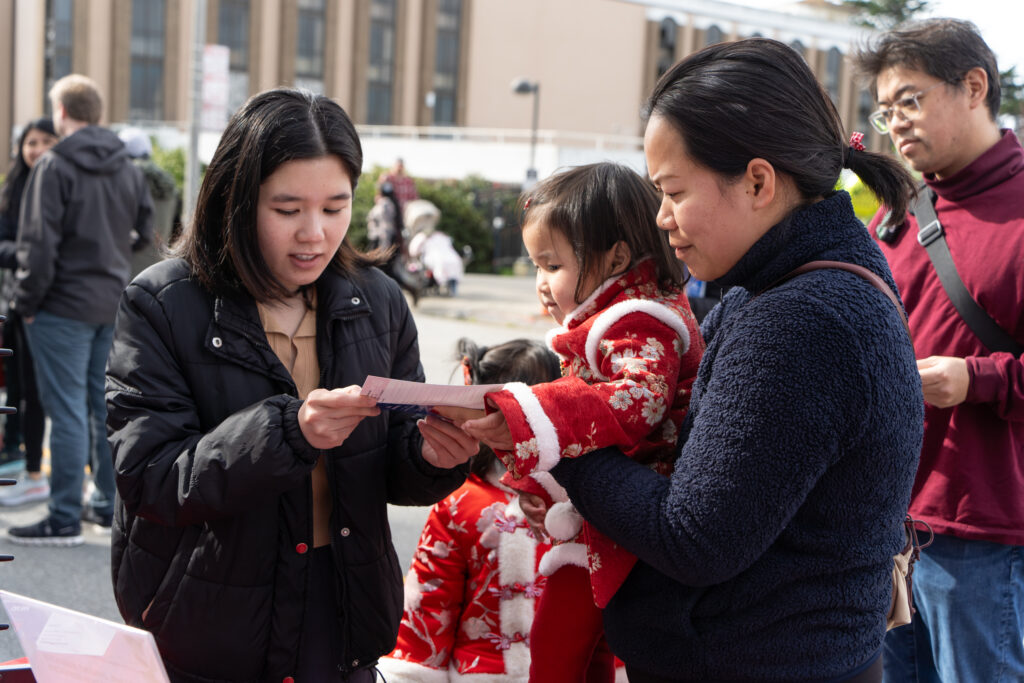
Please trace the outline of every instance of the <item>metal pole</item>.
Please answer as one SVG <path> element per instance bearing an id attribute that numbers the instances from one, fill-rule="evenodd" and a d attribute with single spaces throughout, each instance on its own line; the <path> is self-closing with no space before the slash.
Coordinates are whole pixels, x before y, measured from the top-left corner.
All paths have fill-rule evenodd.
<path id="1" fill-rule="evenodd" d="M 203 62 L 206 28 L 206 0 L 193 0 L 194 4 L 191 108 L 188 123 L 189 144 L 186 155 L 185 184 L 185 192 L 183 212 L 186 222 L 191 222 L 196 205 L 200 181 L 200 168 L 198 154 L 202 107 Z"/>
<path id="2" fill-rule="evenodd" d="M 539 110 L 539 82 L 533 83 L 533 96 L 534 94 L 531 138 L 530 167 L 534 172 L 535 179 L 536 177 L 536 167 L 535 162 L 537 141 Z"/>

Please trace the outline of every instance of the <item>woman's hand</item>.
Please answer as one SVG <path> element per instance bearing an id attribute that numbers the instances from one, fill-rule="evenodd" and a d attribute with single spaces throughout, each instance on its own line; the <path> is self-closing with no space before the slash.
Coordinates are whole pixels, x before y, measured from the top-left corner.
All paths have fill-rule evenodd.
<path id="1" fill-rule="evenodd" d="M 495 412 L 481 418 L 468 420 L 462 423 L 462 428 L 467 434 L 491 447 L 494 451 L 511 451 L 515 446 L 507 423 L 504 416 L 501 412 Z"/>
<path id="2" fill-rule="evenodd" d="M 380 410 L 372 397 L 360 395 L 361 387 L 356 384 L 348 387 L 330 390 L 316 389 L 308 394 L 298 413 L 298 422 L 303 435 L 310 445 L 318 449 L 330 449 L 341 445 L 364 418 L 380 415 Z"/>
<path id="3" fill-rule="evenodd" d="M 545 500 L 541 497 L 531 493 L 521 492 L 519 496 L 520 507 L 523 511 L 527 521 L 536 538 L 541 541 L 546 541 L 548 537 L 545 525 L 545 521 L 547 510 L 547 506 Z"/>
<path id="4" fill-rule="evenodd" d="M 428 415 L 425 419 L 418 420 L 417 426 L 424 439 L 422 454 L 425 460 L 436 467 L 448 469 L 464 463 L 479 450 L 479 445 L 477 440 L 468 435 L 461 429 L 447 420 Z"/>

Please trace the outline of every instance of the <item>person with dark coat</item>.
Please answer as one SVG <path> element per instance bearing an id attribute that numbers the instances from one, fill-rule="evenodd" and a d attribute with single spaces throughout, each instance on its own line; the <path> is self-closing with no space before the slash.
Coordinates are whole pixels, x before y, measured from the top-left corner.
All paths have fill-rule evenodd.
<path id="1" fill-rule="evenodd" d="M 99 126 L 104 104 L 95 82 L 74 73 L 57 81 L 50 90 L 54 128 L 62 139 L 39 159 L 30 177 L 24 194 L 17 239 L 17 281 L 12 305 L 24 321 L 32 351 L 41 403 L 50 421 L 51 495 L 47 517 L 35 523 L 7 529 L 13 543 L 64 547 L 82 544 L 81 520 L 110 527 L 115 495 L 111 459 L 104 433 L 104 372 L 119 298 L 130 277 L 130 254 L 152 240 L 153 206 L 141 172 L 132 164 L 122 143 L 114 133 Z M 81 504 L 85 466 L 92 469 L 94 490 L 86 507 Z"/>
<path id="2" fill-rule="evenodd" d="M 881 646 L 893 589 L 893 555 L 903 547 L 903 525 L 922 436 L 923 398 L 912 345 L 897 304 L 862 276 L 832 267 L 793 275 L 798 266 L 824 260 L 860 266 L 894 291 L 887 263 L 854 214 L 849 195 L 832 191 L 843 166 L 860 174 L 889 205 L 904 210 L 913 180 L 893 159 L 863 150 L 856 135 L 848 145 L 838 113 L 800 55 L 778 40 L 751 39 L 713 45 L 685 58 L 662 76 L 648 102 L 645 151 L 650 178 L 663 196 L 658 221 L 694 277 L 731 288 L 701 326 L 707 345 L 692 391 L 689 413 L 680 433 L 680 455 L 667 479 L 610 448 L 561 462 L 551 471 L 585 519 L 640 560 L 603 612 L 611 650 L 625 661 L 631 682 L 696 681 L 881 681 Z"/>
<path id="3" fill-rule="evenodd" d="M 0 191 L 0 303 L 0 309 L 7 317 L 2 328 L 3 345 L 13 353 L 2 360 L 8 405 L 19 411 L 6 417 L 0 461 L 0 473 L 16 476 L 17 484 L 0 488 L 0 505 L 17 505 L 49 498 L 50 486 L 42 471 L 43 446 L 46 416 L 40 403 L 31 353 L 21 316 L 9 306 L 15 283 L 17 234 L 22 198 L 29 174 L 41 156 L 57 143 L 58 139 L 51 120 L 46 117 L 29 121 L 19 136 L 16 153 Z"/>
<path id="4" fill-rule="evenodd" d="M 375 661 L 394 647 L 402 611 L 402 574 L 388 527 L 387 504 L 426 505 L 440 500 L 463 483 L 476 443 L 437 417 L 418 421 L 403 412 L 382 411 L 359 388 L 367 374 L 423 382 L 415 325 L 399 288 L 346 240 L 362 160 L 361 146 L 351 120 L 333 100 L 301 91 L 281 89 L 255 95 L 231 119 L 203 180 L 193 224 L 172 258 L 148 268 L 129 285 L 121 300 L 107 376 L 108 426 L 119 496 L 112 532 L 112 575 L 117 605 L 127 624 L 152 631 L 172 681 L 373 681 Z"/>

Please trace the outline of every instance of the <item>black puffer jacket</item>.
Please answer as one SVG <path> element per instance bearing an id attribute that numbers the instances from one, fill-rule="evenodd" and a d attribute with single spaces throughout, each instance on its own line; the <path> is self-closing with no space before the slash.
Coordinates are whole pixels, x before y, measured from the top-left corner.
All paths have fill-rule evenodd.
<path id="1" fill-rule="evenodd" d="M 115 460 L 119 498 L 113 527 L 112 566 L 115 597 L 125 622 L 152 631 L 173 681 L 279 681 L 295 672 L 312 540 L 311 473 L 320 453 L 306 442 L 296 421 L 300 402 L 291 378 L 268 345 L 252 298 L 215 298 L 189 277 L 186 263 L 173 259 L 148 268 L 128 286 L 121 301 L 107 376 L 108 431 Z M 393 648 L 402 609 L 401 572 L 391 540 L 386 504 L 432 504 L 463 483 L 466 471 L 437 469 L 420 457 L 421 439 L 412 420 L 386 413 L 363 421 L 341 447 L 328 451 L 327 468 L 334 503 L 330 524 L 345 661 L 361 668 Z M 317 346 L 323 388 L 362 384 L 367 374 L 422 381 L 414 322 L 396 285 L 374 268 L 351 280 L 328 269 L 318 282 Z"/>

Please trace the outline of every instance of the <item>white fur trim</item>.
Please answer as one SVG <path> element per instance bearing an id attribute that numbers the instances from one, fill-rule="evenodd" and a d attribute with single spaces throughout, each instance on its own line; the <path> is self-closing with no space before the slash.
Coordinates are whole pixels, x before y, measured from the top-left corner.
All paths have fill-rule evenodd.
<path id="1" fill-rule="evenodd" d="M 521 528 L 512 533 L 500 532 L 498 550 L 499 582 L 503 585 L 510 585 L 518 582 L 524 584 L 533 582 L 536 578 L 535 562 L 537 541 L 526 533 L 526 528 Z M 519 521 L 525 520 L 525 516 L 520 507 L 516 496 L 506 507 L 505 514 L 510 518 Z"/>
<path id="2" fill-rule="evenodd" d="M 544 524 L 547 531 L 552 538 L 558 541 L 568 541 L 574 539 L 579 533 L 582 527 L 583 519 L 571 502 L 558 502 L 547 511 Z"/>
<path id="3" fill-rule="evenodd" d="M 560 335 L 568 332 L 567 328 L 563 326 L 559 326 L 548 330 L 545 336 L 545 343 L 548 349 L 554 353 L 560 358 L 563 358 L 562 354 L 558 353 L 554 348 L 553 343 L 555 338 Z"/>
<path id="4" fill-rule="evenodd" d="M 549 472 L 532 472 L 529 476 L 543 488 L 554 501 L 559 502 L 568 500 L 568 496 L 567 492 L 554 478 Z"/>
<path id="5" fill-rule="evenodd" d="M 529 676 L 529 649 L 522 643 L 515 643 L 505 652 L 506 662 L 512 652 L 516 651 L 513 658 L 526 658 L 526 672 L 521 675 L 515 675 L 508 673 L 499 674 L 471 673 L 460 674 L 452 666 L 449 671 L 449 676 L 446 680 L 455 683 L 527 683 Z M 391 683 L 390 677 L 387 683 Z"/>
<path id="6" fill-rule="evenodd" d="M 624 273 L 620 273 L 619 275 L 615 275 L 607 279 L 600 285 L 580 304 L 566 315 L 563 320 L 563 326 L 567 329 L 571 321 L 575 320 L 577 314 L 581 312 L 616 282 Z"/>
<path id="7" fill-rule="evenodd" d="M 686 324 L 677 313 L 664 304 L 655 301 L 631 299 L 617 303 L 603 311 L 594 322 L 588 334 L 585 348 L 587 361 L 596 378 L 607 382 L 609 378 L 601 373 L 598 358 L 598 349 L 600 342 L 611 327 L 622 318 L 633 313 L 643 313 L 661 322 L 676 332 L 683 342 L 683 354 L 689 349 L 690 337 Z"/>
<path id="8" fill-rule="evenodd" d="M 384 675 L 389 683 L 449 683 L 449 671 L 436 669 L 415 662 L 389 657 L 382 657 L 378 662 L 377 666 Z"/>
<path id="9" fill-rule="evenodd" d="M 614 683 L 629 683 L 626 670 L 624 666 L 620 667 L 616 667 L 615 672 L 615 676 Z"/>
<path id="10" fill-rule="evenodd" d="M 520 406 L 537 442 L 539 457 L 537 468 L 542 471 L 550 470 L 559 462 L 560 452 L 558 437 L 556 429 L 537 398 L 529 386 L 523 383 L 514 382 L 503 385 L 503 389 L 509 391 Z"/>
<path id="11" fill-rule="evenodd" d="M 539 573 L 545 576 L 551 576 L 558 568 L 568 565 L 573 565 L 588 569 L 587 553 L 585 545 L 581 543 L 565 543 L 551 548 L 543 557 L 539 566 Z"/>

